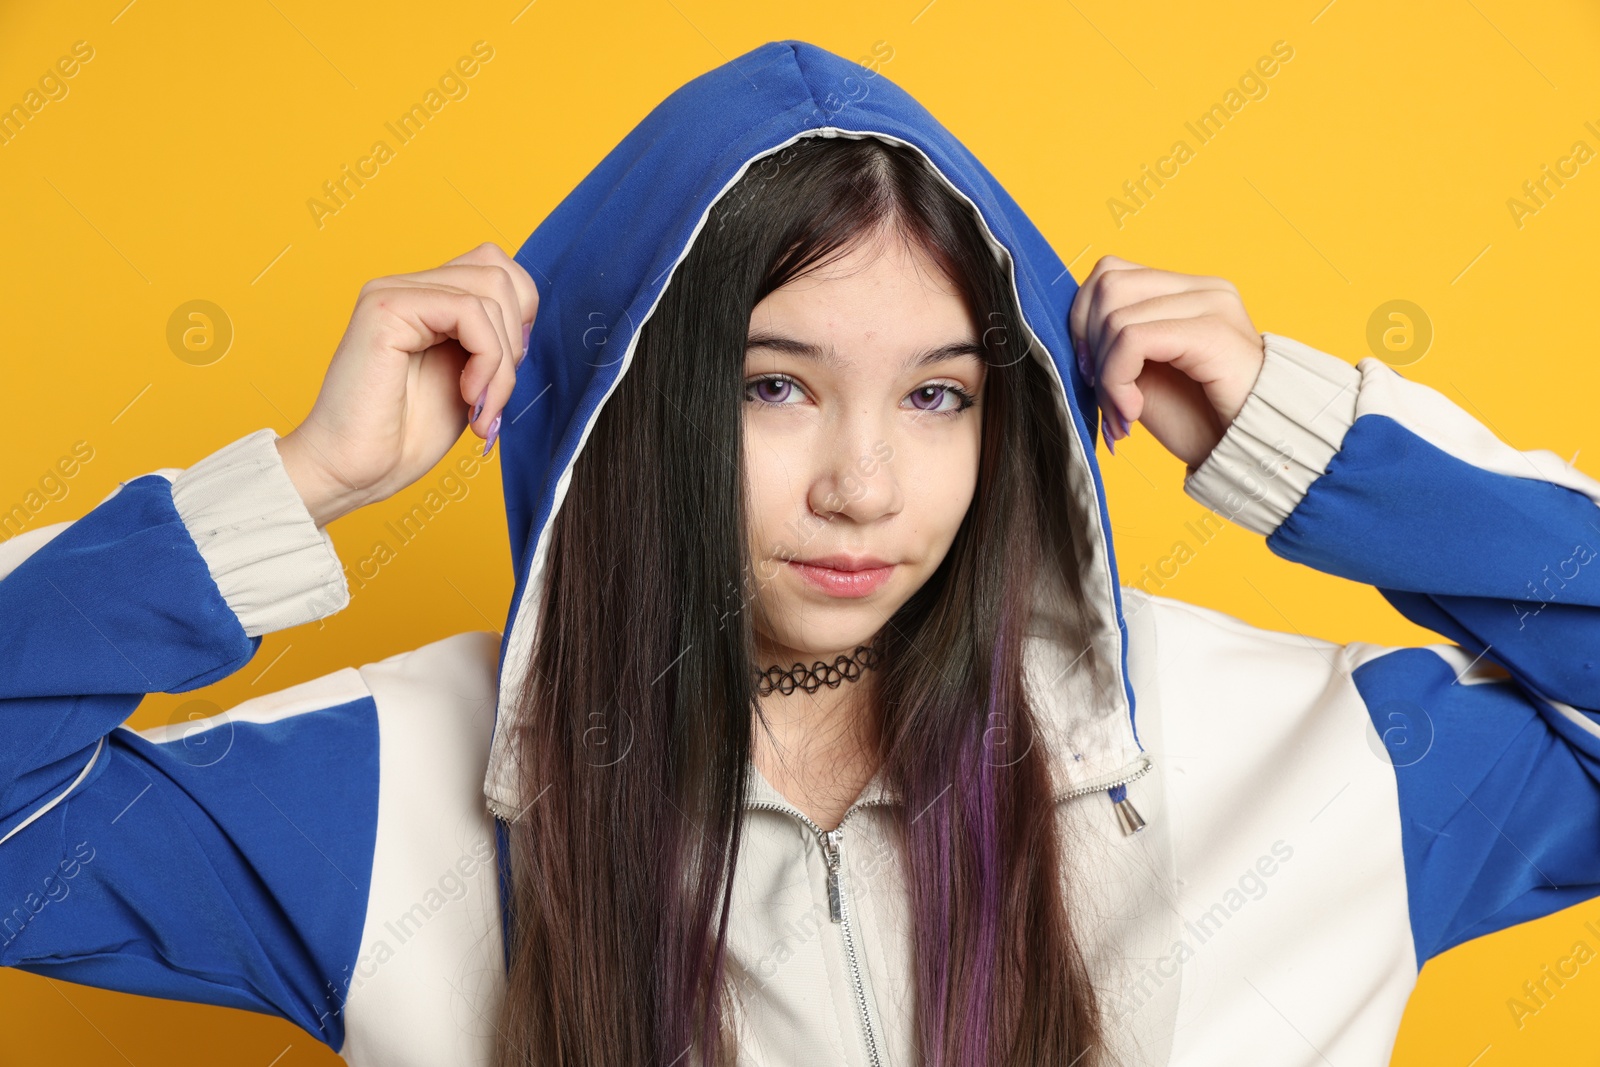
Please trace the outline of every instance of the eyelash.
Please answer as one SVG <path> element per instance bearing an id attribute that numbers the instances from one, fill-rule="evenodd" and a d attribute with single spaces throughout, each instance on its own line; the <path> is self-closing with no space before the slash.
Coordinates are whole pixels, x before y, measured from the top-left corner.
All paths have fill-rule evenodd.
<path id="1" fill-rule="evenodd" d="M 943 411 L 929 411 L 918 409 L 919 414 L 936 417 L 951 417 L 959 415 L 974 405 L 976 399 L 974 395 L 955 383 L 945 382 L 932 382 L 917 387 L 913 392 L 932 386 L 947 390 L 958 398 L 959 404 L 956 408 Z M 767 382 L 787 382 L 799 391 L 804 391 L 799 382 L 787 375 L 775 373 L 750 379 L 745 383 L 748 401 L 776 407 L 788 405 L 764 401 L 747 394 L 754 388 Z"/>

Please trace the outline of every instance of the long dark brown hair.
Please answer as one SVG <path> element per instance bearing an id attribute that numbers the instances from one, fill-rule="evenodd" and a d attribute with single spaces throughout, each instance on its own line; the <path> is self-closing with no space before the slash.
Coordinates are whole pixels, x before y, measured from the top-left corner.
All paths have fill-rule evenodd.
<path id="1" fill-rule="evenodd" d="M 888 224 L 927 251 L 960 292 L 980 332 L 988 364 L 976 494 L 945 561 L 879 633 L 885 663 L 879 675 L 885 781 L 901 793 L 899 850 L 909 886 L 919 1060 L 940 1066 L 1096 1064 L 1103 1020 L 1068 916 L 1063 843 L 1042 734 L 1036 734 L 1024 681 L 1023 652 L 1039 588 L 1059 589 L 1061 639 L 1087 648 L 1074 535 L 1064 507 L 1067 451 L 1050 375 L 1029 350 L 1006 267 L 993 253 L 974 212 L 914 150 L 875 138 L 805 138 L 752 167 L 718 203 L 640 334 L 631 366 L 598 416 L 552 530 L 533 661 L 518 695 L 526 726 L 515 741 L 526 813 L 509 827 L 512 876 L 509 985 L 500 1022 L 499 1067 L 735 1063 L 724 952 L 757 700 L 742 462 L 745 340 L 753 307 L 768 294 Z"/>

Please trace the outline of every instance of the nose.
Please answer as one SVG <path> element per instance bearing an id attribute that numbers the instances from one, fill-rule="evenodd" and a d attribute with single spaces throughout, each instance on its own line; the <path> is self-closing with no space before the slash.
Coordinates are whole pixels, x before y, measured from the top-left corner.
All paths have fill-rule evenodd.
<path id="1" fill-rule="evenodd" d="M 869 523 L 899 512 L 903 506 L 903 496 L 892 463 L 894 451 L 885 434 L 839 426 L 836 432 L 826 434 L 817 468 L 808 490 L 808 504 L 813 512 L 824 519 L 844 518 L 857 523 Z"/>

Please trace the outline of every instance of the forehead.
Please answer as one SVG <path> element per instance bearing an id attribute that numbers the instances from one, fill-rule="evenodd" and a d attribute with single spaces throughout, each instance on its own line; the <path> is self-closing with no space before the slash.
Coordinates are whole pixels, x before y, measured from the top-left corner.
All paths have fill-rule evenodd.
<path id="1" fill-rule="evenodd" d="M 916 243 L 895 235 L 878 235 L 852 243 L 827 262 L 772 292 L 753 309 L 750 324 L 751 336 L 782 328 L 785 332 L 804 331 L 808 340 L 826 340 L 836 344 L 888 341 L 911 343 L 970 339 L 975 327 L 964 297 L 929 254 Z"/>
<path id="2" fill-rule="evenodd" d="M 821 285 L 841 285 L 864 279 L 875 285 L 900 282 L 942 295 L 959 295 L 959 291 L 929 250 L 893 223 L 887 223 L 861 233 L 802 275 L 781 288 L 777 292 L 811 289 Z"/>

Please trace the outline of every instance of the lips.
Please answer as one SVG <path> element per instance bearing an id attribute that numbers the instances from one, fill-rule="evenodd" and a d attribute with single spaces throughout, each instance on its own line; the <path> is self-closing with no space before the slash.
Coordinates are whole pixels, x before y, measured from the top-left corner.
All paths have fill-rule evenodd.
<path id="1" fill-rule="evenodd" d="M 870 556 L 850 556 L 841 554 L 805 560 L 790 560 L 785 563 L 806 583 L 826 595 L 839 598 L 859 598 L 868 596 L 882 586 L 891 576 L 895 565 Z"/>
<path id="2" fill-rule="evenodd" d="M 846 554 L 837 554 L 792 562 L 844 572 L 853 572 L 891 567 L 894 565 L 873 556 L 853 556 Z"/>

